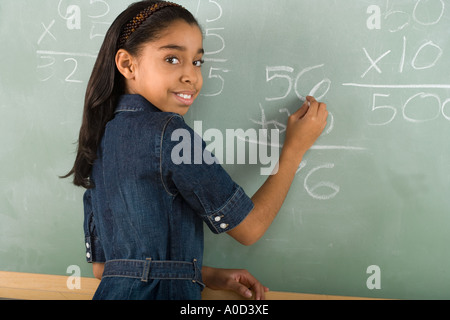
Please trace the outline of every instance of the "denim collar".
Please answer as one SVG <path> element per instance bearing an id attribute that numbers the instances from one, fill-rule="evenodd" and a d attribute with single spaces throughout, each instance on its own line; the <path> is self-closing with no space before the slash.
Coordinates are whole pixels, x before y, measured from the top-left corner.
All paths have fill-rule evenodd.
<path id="1" fill-rule="evenodd" d="M 115 113 L 127 111 L 130 112 L 135 112 L 147 110 L 151 112 L 162 112 L 159 109 L 149 102 L 142 96 L 137 94 L 127 94 L 120 96 L 115 112 Z"/>

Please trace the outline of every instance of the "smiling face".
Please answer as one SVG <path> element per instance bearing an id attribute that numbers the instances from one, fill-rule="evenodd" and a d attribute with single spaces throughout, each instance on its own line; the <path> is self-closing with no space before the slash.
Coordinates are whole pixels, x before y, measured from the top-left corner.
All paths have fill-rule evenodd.
<path id="1" fill-rule="evenodd" d="M 134 57 L 124 50 L 119 50 L 116 56 L 116 64 L 119 70 L 125 78 L 126 94 L 140 94 L 163 112 L 173 112 L 184 116 L 199 94 L 203 84 L 203 80 L 201 72 L 202 58 L 204 53 L 202 34 L 198 26 L 189 24 L 180 20 L 173 23 L 155 40 L 144 45 L 138 57 Z"/>

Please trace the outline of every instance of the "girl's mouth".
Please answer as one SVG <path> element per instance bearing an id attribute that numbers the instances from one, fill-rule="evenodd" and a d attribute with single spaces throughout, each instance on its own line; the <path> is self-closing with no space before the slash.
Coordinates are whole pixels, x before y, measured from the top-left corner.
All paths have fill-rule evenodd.
<path id="1" fill-rule="evenodd" d="M 193 94 L 183 93 L 176 93 L 175 95 L 176 99 L 182 103 L 182 104 L 187 105 L 192 105 L 194 101 L 194 96 Z"/>
<path id="2" fill-rule="evenodd" d="M 178 94 L 176 95 L 184 99 L 191 99 L 192 97 L 192 95 L 182 94 Z"/>

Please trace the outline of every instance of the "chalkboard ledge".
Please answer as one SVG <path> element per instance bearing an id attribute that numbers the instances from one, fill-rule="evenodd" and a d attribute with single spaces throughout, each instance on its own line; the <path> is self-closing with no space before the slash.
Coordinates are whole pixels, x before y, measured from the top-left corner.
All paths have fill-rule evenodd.
<path id="1" fill-rule="evenodd" d="M 94 293 L 100 281 L 93 278 L 80 277 L 80 288 L 69 289 L 67 283 L 70 276 L 63 276 L 0 271 L 0 299 L 35 300 L 91 300 Z M 373 300 L 369 298 L 351 297 L 328 295 L 307 294 L 278 292 L 268 292 L 266 295 L 267 300 Z M 232 292 L 226 291 L 217 291 L 206 288 L 203 292 L 202 296 L 203 300 L 243 300 L 240 296 Z"/>

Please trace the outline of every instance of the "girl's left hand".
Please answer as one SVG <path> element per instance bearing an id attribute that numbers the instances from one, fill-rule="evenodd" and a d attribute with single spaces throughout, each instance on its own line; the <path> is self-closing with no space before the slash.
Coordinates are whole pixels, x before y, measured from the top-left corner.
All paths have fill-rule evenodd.
<path id="1" fill-rule="evenodd" d="M 203 281 L 208 288 L 215 290 L 228 290 L 233 291 L 248 299 L 254 297 L 255 300 L 265 300 L 265 292 L 269 292 L 269 289 L 261 284 L 261 283 L 246 270 L 238 269 L 221 269 L 203 266 L 202 271 L 202 275 Z"/>

